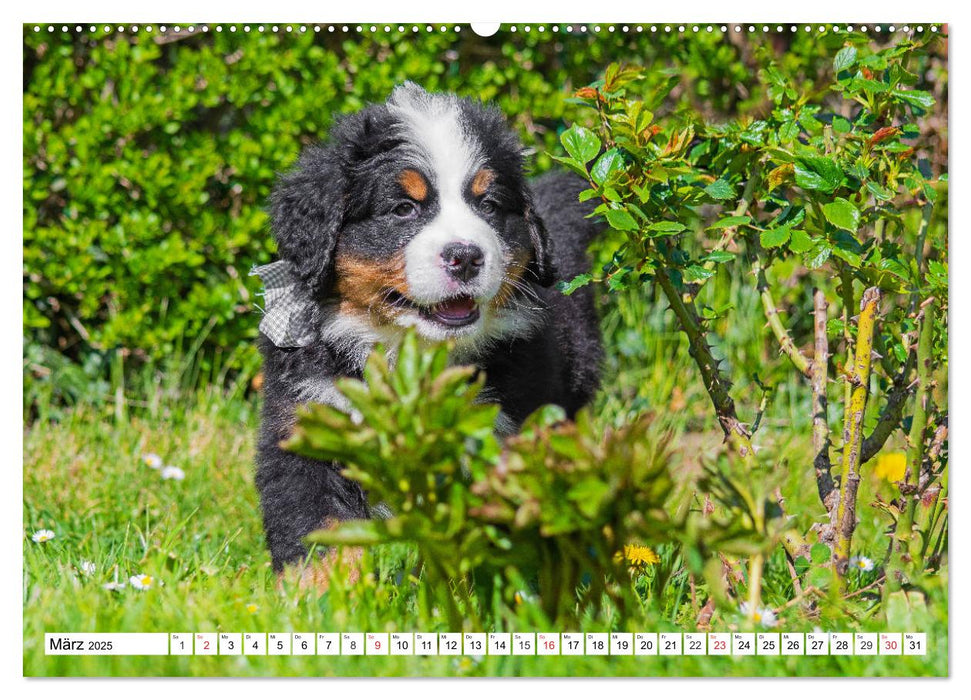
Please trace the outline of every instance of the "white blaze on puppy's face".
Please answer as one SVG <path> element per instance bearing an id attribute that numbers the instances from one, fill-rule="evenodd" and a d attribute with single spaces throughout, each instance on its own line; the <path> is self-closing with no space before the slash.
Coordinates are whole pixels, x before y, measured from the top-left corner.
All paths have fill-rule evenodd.
<path id="1" fill-rule="evenodd" d="M 504 250 L 496 231 L 472 210 L 464 196 L 464 190 L 485 162 L 479 146 L 461 127 L 459 103 L 451 96 L 429 94 L 411 83 L 395 90 L 388 104 L 401 121 L 408 141 L 416 151 L 415 155 L 427 171 L 438 197 L 438 210 L 434 218 L 404 248 L 405 274 L 410 300 L 421 306 L 433 306 L 447 300 L 464 297 L 473 299 L 482 314 L 488 314 L 487 303 L 499 292 L 504 276 Z M 408 312 L 398 319 L 402 325 L 415 325 L 423 335 L 436 339 L 474 334 L 490 321 L 484 317 L 464 326 L 452 327 L 443 325 L 416 312 Z M 442 253 L 449 244 L 472 245 L 482 252 L 477 274 L 464 282 L 449 273 Z"/>

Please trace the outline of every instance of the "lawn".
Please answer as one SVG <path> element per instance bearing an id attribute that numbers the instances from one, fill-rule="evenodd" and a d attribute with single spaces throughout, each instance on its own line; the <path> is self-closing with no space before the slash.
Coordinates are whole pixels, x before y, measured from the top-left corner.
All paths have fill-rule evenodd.
<path id="1" fill-rule="evenodd" d="M 488 38 L 457 26 L 275 31 L 235 24 L 198 27 L 24 27 L 24 355 L 23 552 L 24 673 L 31 676 L 499 675 L 940 676 L 949 674 L 948 219 L 948 28 L 929 23 L 915 26 L 729 28 L 563 25 L 510 26 Z M 264 544 L 253 465 L 261 398 L 255 335 L 260 319 L 259 281 L 245 271 L 276 258 L 266 207 L 275 183 L 307 144 L 327 138 L 335 115 L 354 113 L 407 79 L 434 90 L 493 101 L 523 142 L 532 174 L 569 169 L 590 185 L 580 196 L 608 226 L 590 245 L 591 271 L 556 283 L 560 294 L 588 288 L 598 297 L 605 351 L 602 386 L 587 414 L 567 425 L 545 410 L 519 436 L 499 445 L 490 412 L 460 371 L 443 372 L 445 353 L 418 355 L 410 337 L 396 351 L 396 366 L 369 363 L 370 387 L 340 385 L 364 421 L 320 407 L 307 412 L 291 445 L 311 456 L 340 460 L 393 515 L 387 520 L 345 524 L 313 537 L 369 545 L 357 571 L 336 568 L 325 591 L 277 581 Z M 654 631 L 926 632 L 927 656 L 713 657 L 47 657 L 45 632 L 650 632 Z"/>
<path id="2" fill-rule="evenodd" d="M 851 574 L 852 594 L 820 599 L 811 612 L 794 596 L 792 580 L 780 549 L 767 562 L 762 598 L 779 616 L 774 631 L 920 631 L 928 633 L 929 653 L 926 657 L 478 657 L 56 657 L 43 655 L 44 632 L 205 632 L 450 631 L 440 617 L 423 619 L 417 597 L 422 584 L 415 553 L 406 545 L 380 546 L 366 556 L 360 581 L 348 587 L 338 575 L 324 595 L 277 583 L 264 547 L 252 466 L 259 393 L 177 389 L 147 373 L 145 382 L 124 388 L 125 410 L 119 410 L 116 391 L 102 402 L 80 403 L 71 407 L 33 406 L 38 418 L 24 428 L 24 674 L 34 676 L 196 675 L 203 676 L 427 675 L 740 676 L 938 676 L 947 674 L 947 568 L 922 595 L 911 593 L 908 605 L 879 606 L 879 589 L 866 587 L 877 572 Z M 664 304 L 630 294 L 622 303 L 605 304 L 604 327 L 611 349 L 605 384 L 594 408 L 606 424 L 619 423 L 644 410 L 675 435 L 672 470 L 686 485 L 721 439 L 678 333 L 672 332 Z M 580 619 L 581 631 L 691 631 L 705 597 L 692 584 L 672 545 L 657 543 L 660 563 L 643 567 L 635 581 L 642 609 L 622 620 L 612 610 Z M 807 391 L 796 382 L 778 387 L 757 434 L 757 446 L 773 450 L 790 475 L 783 487 L 787 510 L 808 522 L 819 515 L 805 427 Z M 526 590 L 515 605 L 494 610 L 492 631 L 571 631 L 550 629 L 534 596 Z M 774 362 L 763 339 L 726 326 L 720 338 L 725 356 L 756 365 Z M 886 520 L 876 508 L 861 509 L 856 544 L 859 553 L 880 561 L 886 550 Z M 890 485 L 868 468 L 860 492 L 861 504 L 892 497 Z M 738 609 L 718 608 L 711 622 L 712 631 L 750 629 Z M 754 304 L 752 291 L 727 278 L 709 292 L 731 296 L 740 310 Z M 184 479 L 165 478 L 142 459 L 151 452 L 184 472 Z M 136 574 L 152 575 L 155 584 L 140 591 L 127 582 Z M 36 544 L 30 536 L 42 527 L 56 533 L 51 541 Z M 739 395 L 754 395 L 758 387 L 740 383 Z M 127 583 L 121 590 L 106 590 L 110 582 Z"/>

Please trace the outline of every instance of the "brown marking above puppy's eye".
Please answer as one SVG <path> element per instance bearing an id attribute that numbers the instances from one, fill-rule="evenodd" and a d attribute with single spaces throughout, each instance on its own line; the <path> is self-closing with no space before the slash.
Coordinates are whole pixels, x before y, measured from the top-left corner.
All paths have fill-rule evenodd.
<path id="1" fill-rule="evenodd" d="M 495 172 L 487 168 L 481 168 L 475 175 L 471 183 L 471 191 L 473 195 L 478 196 L 484 195 L 495 178 Z"/>
<path id="2" fill-rule="evenodd" d="M 428 194 L 428 186 L 424 177 L 416 170 L 406 169 L 399 174 L 398 180 L 408 196 L 417 201 L 422 202 L 425 200 Z"/>

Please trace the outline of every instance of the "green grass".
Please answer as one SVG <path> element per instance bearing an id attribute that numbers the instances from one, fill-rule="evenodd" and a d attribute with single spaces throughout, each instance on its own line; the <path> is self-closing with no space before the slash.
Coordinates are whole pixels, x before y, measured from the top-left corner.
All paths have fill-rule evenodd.
<path id="1" fill-rule="evenodd" d="M 447 631 L 441 618 L 422 619 L 417 595 L 422 585 L 413 552 L 405 545 L 383 546 L 365 557 L 361 581 L 345 586 L 339 575 L 324 595 L 277 583 L 264 547 L 252 463 L 259 400 L 242 396 L 238 384 L 231 395 L 179 388 L 153 393 L 151 380 L 127 388 L 142 399 L 120 412 L 110 402 L 82 402 L 64 410 L 42 405 L 34 414 L 44 416 L 26 427 L 24 443 L 24 674 L 33 676 L 138 675 L 257 676 L 375 675 L 810 676 L 938 676 L 947 674 L 947 570 L 928 581 L 924 597 L 911 595 L 912 606 L 886 611 L 866 589 L 847 601 L 824 599 L 813 618 L 798 603 L 781 610 L 778 631 L 920 631 L 928 633 L 930 651 L 927 657 L 535 657 L 379 657 L 88 657 L 44 656 L 44 632 L 198 632 Z M 651 301 L 629 299 L 605 314 L 604 327 L 610 348 L 606 384 L 594 408 L 608 423 L 620 423 L 646 409 L 675 434 L 674 470 L 687 482 L 698 469 L 701 456 L 717 449 L 721 437 L 678 334 L 671 331 L 669 314 Z M 783 486 L 787 509 L 803 532 L 822 511 L 808 465 L 807 395 L 798 382 L 788 380 L 776 389 L 755 441 L 789 474 Z M 691 631 L 706 590 L 694 591 L 673 546 L 658 544 L 661 563 L 644 571 L 635 583 L 643 602 L 643 610 L 623 621 L 611 613 L 581 620 L 581 631 Z M 762 338 L 727 325 L 719 330 L 720 348 L 739 377 L 751 366 L 769 372 L 778 361 Z M 528 595 L 517 605 L 494 604 L 490 617 L 499 631 L 550 631 L 535 600 Z M 887 518 L 878 509 L 862 506 L 854 549 L 880 562 L 885 554 Z M 767 562 L 763 594 L 765 604 L 780 610 L 795 596 L 784 558 L 778 553 Z M 163 480 L 140 460 L 149 451 L 186 472 L 183 481 Z M 893 497 L 889 485 L 867 472 L 859 496 L 861 505 Z M 104 583 L 150 573 L 158 583 L 148 590 L 105 591 Z M 747 628 L 737 608 L 720 608 L 711 622 L 715 631 Z M 744 286 L 718 284 L 739 308 L 757 310 Z M 758 405 L 759 389 L 753 382 L 739 381 L 734 392 L 744 406 Z M 41 545 L 29 536 L 40 527 L 54 530 L 56 538 Z M 84 560 L 97 567 L 90 576 L 77 571 Z M 855 591 L 870 582 L 865 578 L 851 581 Z"/>

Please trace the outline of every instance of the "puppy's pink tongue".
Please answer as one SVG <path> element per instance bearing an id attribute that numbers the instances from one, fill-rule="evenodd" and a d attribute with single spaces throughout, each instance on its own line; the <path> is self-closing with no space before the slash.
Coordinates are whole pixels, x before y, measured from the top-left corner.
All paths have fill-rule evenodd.
<path id="1" fill-rule="evenodd" d="M 439 316 L 451 319 L 465 319 L 476 311 L 476 301 L 470 297 L 463 296 L 442 301 L 435 307 L 435 311 Z"/>

